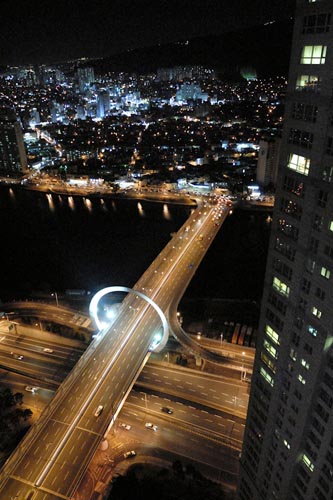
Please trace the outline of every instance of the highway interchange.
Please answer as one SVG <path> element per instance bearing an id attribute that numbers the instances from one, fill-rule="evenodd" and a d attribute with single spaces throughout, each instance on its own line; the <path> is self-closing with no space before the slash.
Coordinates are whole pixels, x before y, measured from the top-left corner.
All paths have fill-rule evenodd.
<path id="1" fill-rule="evenodd" d="M 59 389 L 51 402 L 2 470 L 0 477 L 0 498 L 47 500 L 71 497 L 109 425 L 114 423 L 138 375 L 149 357 L 149 348 L 155 335 L 160 329 L 160 321 L 156 314 L 146 302 L 134 294 L 129 296 L 123 301 L 119 315 L 111 327 L 107 327 L 86 351 Z M 186 223 L 172 239 L 136 284 L 135 289 L 142 291 L 154 299 L 163 310 L 167 311 L 170 305 L 179 300 L 228 211 L 226 207 L 208 206 L 194 212 Z M 97 418 L 93 415 L 99 405 L 103 406 L 103 412 Z"/>

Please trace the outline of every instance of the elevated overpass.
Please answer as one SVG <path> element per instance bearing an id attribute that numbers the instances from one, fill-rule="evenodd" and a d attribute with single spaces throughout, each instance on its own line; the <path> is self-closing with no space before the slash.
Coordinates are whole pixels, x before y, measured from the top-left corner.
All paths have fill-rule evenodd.
<path id="1" fill-rule="evenodd" d="M 134 289 L 141 293 L 128 295 L 121 304 L 118 316 L 112 324 L 103 329 L 83 355 L 75 367 L 59 388 L 51 402 L 0 471 L 0 500 L 48 500 L 71 499 L 92 457 L 104 435 L 113 424 L 141 370 L 148 359 L 157 333 L 161 333 L 161 320 L 156 311 L 140 294 L 150 297 L 168 317 L 176 306 L 229 211 L 221 199 L 217 205 L 206 205 L 195 210 L 186 222 L 174 236 L 135 285 Z"/>

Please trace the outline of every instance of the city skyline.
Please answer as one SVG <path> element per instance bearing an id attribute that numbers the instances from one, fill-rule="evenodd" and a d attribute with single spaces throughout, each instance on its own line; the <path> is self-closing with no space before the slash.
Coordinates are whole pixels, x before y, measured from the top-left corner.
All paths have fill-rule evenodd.
<path id="1" fill-rule="evenodd" d="M 7 3 L 2 7 L 3 11 L 0 21 L 0 65 L 53 63 L 81 57 L 99 58 L 128 50 L 230 31 L 236 30 L 274 20 L 285 19 L 294 14 L 294 0 L 284 0 L 284 10 L 278 0 L 263 1 L 258 0 L 249 4 L 244 0 L 240 0 L 226 5 L 216 0 L 210 0 L 206 2 L 184 0 L 180 1 L 171 0 L 167 2 L 162 0 L 153 2 L 142 0 L 134 3 L 127 0 L 112 2 L 112 8 L 109 2 L 101 0 L 94 3 L 75 0 L 69 2 L 61 1 L 54 4 L 36 0 L 29 3 L 29 10 L 25 10 L 20 2 Z"/>

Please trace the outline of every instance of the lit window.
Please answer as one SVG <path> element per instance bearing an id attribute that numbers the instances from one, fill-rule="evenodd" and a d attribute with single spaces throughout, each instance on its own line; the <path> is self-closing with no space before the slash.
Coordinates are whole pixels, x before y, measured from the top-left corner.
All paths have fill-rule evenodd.
<path id="1" fill-rule="evenodd" d="M 322 266 L 320 273 L 321 276 L 327 279 L 331 278 L 330 277 L 330 272 L 327 268 L 323 267 Z"/>
<path id="2" fill-rule="evenodd" d="M 290 355 L 289 353 L 291 359 L 294 361 L 296 361 L 297 357 L 297 351 L 296 353 L 295 349 L 292 348 L 290 351 Z"/>
<path id="3" fill-rule="evenodd" d="M 298 376 L 298 380 L 304 385 L 306 382 L 306 381 L 302 375 L 300 373 Z"/>
<path id="4" fill-rule="evenodd" d="M 267 335 L 276 345 L 280 345 L 279 336 L 269 325 L 266 325 L 265 331 Z"/>
<path id="5" fill-rule="evenodd" d="M 273 387 L 274 385 L 274 380 L 272 376 L 262 367 L 260 369 L 260 373 L 263 378 Z"/>
<path id="6" fill-rule="evenodd" d="M 320 80 L 319 76 L 315 75 L 299 75 L 296 82 L 296 90 L 299 91 L 317 91 L 319 88 L 320 84 Z"/>
<path id="7" fill-rule="evenodd" d="M 261 359 L 271 371 L 275 374 L 276 372 L 276 366 L 267 355 L 263 352 L 261 352 Z"/>
<path id="8" fill-rule="evenodd" d="M 322 312 L 314 306 L 313 306 L 311 311 L 313 315 L 317 317 L 319 319 L 321 318 Z"/>
<path id="9" fill-rule="evenodd" d="M 306 176 L 308 176 L 309 172 L 310 163 L 310 159 L 307 158 L 296 154 L 290 154 L 287 166 L 288 168 Z"/>
<path id="10" fill-rule="evenodd" d="M 329 230 L 333 232 L 333 221 L 330 221 L 329 226 Z"/>
<path id="11" fill-rule="evenodd" d="M 277 359 L 277 349 L 271 345 L 268 341 L 264 339 L 263 344 L 265 349 L 267 350 L 270 355 L 276 359 Z"/>
<path id="12" fill-rule="evenodd" d="M 302 460 L 307 467 L 311 472 L 314 470 L 314 465 L 310 460 L 306 454 L 303 454 L 302 456 Z"/>
<path id="13" fill-rule="evenodd" d="M 307 326 L 308 331 L 313 337 L 317 337 L 318 333 L 317 329 L 315 329 L 312 325 L 308 325 L 308 328 Z"/>
<path id="14" fill-rule="evenodd" d="M 318 45 L 314 46 L 304 46 L 302 51 L 300 63 L 303 64 L 325 64 L 325 60 L 326 56 L 327 48 L 326 46 Z"/>
<path id="15" fill-rule="evenodd" d="M 306 360 L 302 358 L 301 361 L 301 365 L 307 370 L 309 370 L 310 366 L 308 362 Z"/>
<path id="16" fill-rule="evenodd" d="M 273 280 L 273 288 L 282 295 L 288 297 L 289 297 L 290 289 L 290 287 L 288 286 L 276 277 L 274 277 Z"/>
<path id="17" fill-rule="evenodd" d="M 290 445 L 284 438 L 283 442 L 287 449 L 289 450 L 290 449 Z"/>

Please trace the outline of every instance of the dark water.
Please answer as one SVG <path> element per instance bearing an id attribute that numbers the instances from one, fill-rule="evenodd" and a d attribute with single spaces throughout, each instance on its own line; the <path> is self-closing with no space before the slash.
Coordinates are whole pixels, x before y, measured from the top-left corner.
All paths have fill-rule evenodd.
<path id="1" fill-rule="evenodd" d="M 1 265 L 0 282 L 0 298 L 25 297 L 32 290 L 56 290 L 60 292 L 69 288 L 77 288 L 94 291 L 104 286 L 115 285 L 132 286 L 168 241 L 171 233 L 177 230 L 189 216 L 190 208 L 181 206 L 157 204 L 142 201 L 140 206 L 136 200 L 105 200 L 103 205 L 99 199 L 85 200 L 81 197 L 76 198 L 10 189 L 2 186 L 0 190 Z M 269 232 L 269 225 L 266 220 L 268 214 L 237 212 L 228 218 L 205 258 L 186 295 L 192 297 L 261 298 Z"/>

